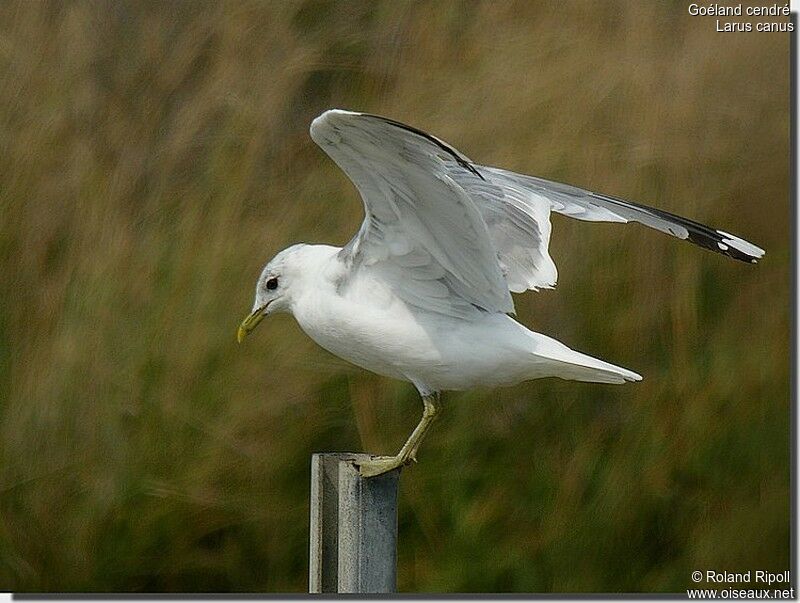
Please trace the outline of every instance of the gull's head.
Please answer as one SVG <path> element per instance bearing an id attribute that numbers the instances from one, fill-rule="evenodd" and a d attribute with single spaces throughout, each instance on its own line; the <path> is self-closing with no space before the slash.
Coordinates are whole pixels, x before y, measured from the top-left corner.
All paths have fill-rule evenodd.
<path id="1" fill-rule="evenodd" d="M 302 280 L 302 263 L 299 256 L 306 245 L 298 244 L 283 250 L 267 263 L 257 281 L 254 302 L 252 311 L 242 322 L 237 331 L 237 339 L 239 343 L 267 316 L 274 313 L 289 311 L 293 292 L 298 288 L 298 282 Z"/>

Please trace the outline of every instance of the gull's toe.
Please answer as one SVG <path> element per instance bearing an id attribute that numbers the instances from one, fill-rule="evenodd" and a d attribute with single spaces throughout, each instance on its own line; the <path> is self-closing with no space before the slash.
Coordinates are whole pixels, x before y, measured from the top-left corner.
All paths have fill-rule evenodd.
<path id="1" fill-rule="evenodd" d="M 370 459 L 356 464 L 360 474 L 364 477 L 375 477 L 389 472 L 402 466 L 403 462 L 396 456 L 374 456 Z"/>

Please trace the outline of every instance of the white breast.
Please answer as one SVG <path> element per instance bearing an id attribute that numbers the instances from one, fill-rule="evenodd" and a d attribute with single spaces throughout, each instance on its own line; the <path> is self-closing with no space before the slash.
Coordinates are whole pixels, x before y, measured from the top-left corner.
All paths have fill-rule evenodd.
<path id="1" fill-rule="evenodd" d="M 386 285 L 378 281 L 363 279 L 353 284 L 340 294 L 334 286 L 324 286 L 306 292 L 296 300 L 292 309 L 294 316 L 305 333 L 326 350 L 365 369 L 390 377 L 414 381 L 420 365 L 439 364 L 441 359 L 432 334 L 418 322 L 410 309 L 392 293 Z"/>

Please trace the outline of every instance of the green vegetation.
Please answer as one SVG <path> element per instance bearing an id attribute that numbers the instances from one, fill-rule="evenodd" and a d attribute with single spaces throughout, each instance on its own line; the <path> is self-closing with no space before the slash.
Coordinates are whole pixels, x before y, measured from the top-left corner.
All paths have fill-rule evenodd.
<path id="1" fill-rule="evenodd" d="M 574 347 L 644 374 L 644 382 L 622 387 L 543 380 L 508 389 L 447 394 L 445 415 L 402 482 L 399 586 L 405 591 L 678 591 L 689 587 L 691 570 L 786 570 L 789 552 L 789 193 L 788 34 L 715 34 L 713 20 L 689 16 L 681 2 L 300 1 L 240 2 L 5 2 L 0 4 L 0 523 L 0 587 L 17 590 L 224 591 L 302 591 L 307 587 L 308 461 L 313 450 L 395 451 L 419 417 L 420 405 L 413 387 L 363 373 L 317 349 L 287 317 L 270 318 L 243 346 L 236 346 L 235 329 L 250 307 L 256 276 L 272 254 L 296 241 L 344 243 L 361 222 L 361 206 L 350 184 L 306 135 L 312 116 L 336 106 L 385 114 L 435 133 L 477 160 L 593 188 L 670 210 L 739 234 L 768 250 L 759 266 L 747 266 L 635 226 L 578 223 L 555 215 L 551 251 L 561 274 L 557 290 L 515 297 L 521 321 Z"/>

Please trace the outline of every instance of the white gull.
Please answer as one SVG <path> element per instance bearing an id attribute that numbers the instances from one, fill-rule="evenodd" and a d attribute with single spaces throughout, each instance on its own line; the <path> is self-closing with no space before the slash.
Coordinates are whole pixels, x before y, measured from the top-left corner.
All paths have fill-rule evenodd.
<path id="1" fill-rule="evenodd" d="M 350 178 L 362 196 L 366 216 L 356 236 L 344 247 L 298 244 L 281 251 L 264 268 L 258 280 L 252 313 L 243 321 L 238 332 L 239 342 L 267 315 L 277 312 L 291 313 L 305 333 L 325 349 L 369 371 L 413 383 L 422 397 L 424 408 L 421 421 L 396 456 L 375 457 L 359 466 L 363 476 L 379 475 L 415 460 L 419 445 L 440 409 L 440 392 L 483 386 L 503 386 L 544 377 L 603 383 L 619 383 L 642 380 L 637 373 L 581 353 L 545 335 L 533 332 L 513 319 L 514 307 L 510 293 L 554 287 L 558 272 L 548 252 L 551 211 L 586 221 L 637 222 L 739 260 L 755 263 L 765 251 L 739 237 L 657 209 L 551 181 L 476 164 L 444 142 L 420 130 L 381 116 L 330 109 L 312 121 L 310 136 Z"/>

